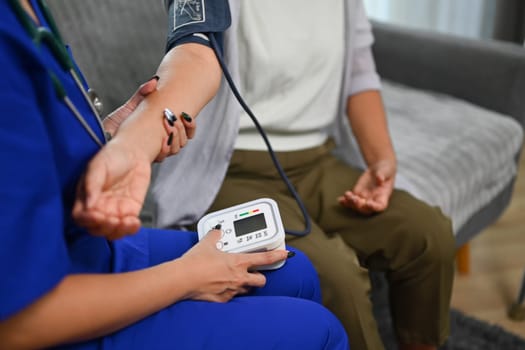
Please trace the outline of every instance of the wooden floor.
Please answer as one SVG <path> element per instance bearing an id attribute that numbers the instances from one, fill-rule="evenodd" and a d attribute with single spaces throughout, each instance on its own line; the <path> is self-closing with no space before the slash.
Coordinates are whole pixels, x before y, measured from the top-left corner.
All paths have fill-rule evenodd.
<path id="1" fill-rule="evenodd" d="M 471 258 L 470 256 L 471 271 L 469 275 L 456 275 L 452 298 L 452 306 L 462 311 L 466 314 L 500 326 L 513 333 L 525 338 L 525 321 L 518 322 L 510 320 L 507 314 L 508 310 L 512 303 L 516 302 L 525 269 L 525 156 L 523 154 L 513 197 L 510 205 L 498 221 L 472 240 L 470 244 Z"/>

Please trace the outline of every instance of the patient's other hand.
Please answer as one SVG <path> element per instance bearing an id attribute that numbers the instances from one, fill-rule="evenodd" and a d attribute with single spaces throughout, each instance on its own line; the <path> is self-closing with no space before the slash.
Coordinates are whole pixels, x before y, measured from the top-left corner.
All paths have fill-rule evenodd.
<path id="1" fill-rule="evenodd" d="M 395 162 L 386 160 L 378 162 L 367 169 L 359 178 L 353 189 L 345 192 L 342 196 L 338 198 L 339 203 L 343 206 L 354 210 L 362 214 L 368 215 L 383 211 L 388 207 L 390 197 L 393 191 L 396 169 Z"/>
<path id="2" fill-rule="evenodd" d="M 142 154 L 134 151 L 124 143 L 117 140 L 112 140 L 90 161 L 85 173 L 78 183 L 77 194 L 72 213 L 73 217 L 78 224 L 86 228 L 94 235 L 103 236 L 109 239 L 117 239 L 129 234 L 135 233 L 141 226 L 139 214 L 143 205 L 151 174 L 151 162 Z"/>

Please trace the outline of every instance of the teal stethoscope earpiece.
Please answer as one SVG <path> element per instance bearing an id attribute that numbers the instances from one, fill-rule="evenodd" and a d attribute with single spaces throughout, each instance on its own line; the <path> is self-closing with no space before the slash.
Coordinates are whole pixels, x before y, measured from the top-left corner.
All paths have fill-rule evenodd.
<path id="1" fill-rule="evenodd" d="M 37 47 L 43 44 L 47 45 L 56 59 L 64 70 L 70 73 L 75 82 L 96 118 L 102 130 L 103 128 L 101 121 L 100 114 L 102 107 L 100 101 L 96 95 L 92 90 L 86 91 L 83 86 L 75 65 L 67 50 L 52 16 L 47 5 L 44 0 L 36 0 L 41 11 L 50 28 L 36 25 L 31 17 L 26 12 L 18 0 L 9 0 L 10 5 L 24 27 Z M 66 105 L 98 145 L 102 147 L 104 144 L 86 121 L 68 96 L 65 89 L 55 73 L 50 70 L 47 70 L 54 88 L 58 97 L 63 100 Z"/>

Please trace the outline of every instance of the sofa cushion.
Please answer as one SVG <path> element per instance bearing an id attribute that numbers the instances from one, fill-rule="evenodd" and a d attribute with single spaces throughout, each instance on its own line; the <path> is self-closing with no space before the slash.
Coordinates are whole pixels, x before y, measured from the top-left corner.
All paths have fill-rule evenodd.
<path id="1" fill-rule="evenodd" d="M 383 81 L 383 96 L 394 146 L 398 157 L 398 176 L 395 187 L 407 190 L 418 198 L 432 205 L 438 206 L 452 219 L 454 231 L 456 233 L 469 218 L 493 199 L 511 182 L 517 171 L 517 157 L 522 146 L 523 131 L 519 123 L 508 117 L 447 95 L 419 90 L 387 81 Z"/>

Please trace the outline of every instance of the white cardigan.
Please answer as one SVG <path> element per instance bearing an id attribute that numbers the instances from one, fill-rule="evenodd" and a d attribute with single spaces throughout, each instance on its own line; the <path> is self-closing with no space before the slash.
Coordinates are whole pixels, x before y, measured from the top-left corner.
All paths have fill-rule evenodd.
<path id="1" fill-rule="evenodd" d="M 167 159 L 156 167 L 151 192 L 155 207 L 156 216 L 153 223 L 158 227 L 182 227 L 196 222 L 210 206 L 220 188 L 226 172 L 238 132 L 241 109 L 223 78 L 217 96 L 198 114 L 196 135 L 180 153 Z M 366 90 L 380 90 L 380 81 L 376 72 L 371 50 L 373 38 L 362 0 L 345 0 L 345 9 L 346 13 L 345 24 L 346 31 L 343 85 L 339 106 L 338 117 L 331 130 L 331 134 L 338 146 L 336 151 L 338 156 L 353 165 L 363 167 L 364 163 L 351 132 L 346 115 L 346 104 L 348 96 Z M 224 55 L 234 81 L 239 82 L 237 37 L 236 37 L 241 0 L 229 0 L 232 19 L 232 26 L 225 32 L 224 43 Z"/>

